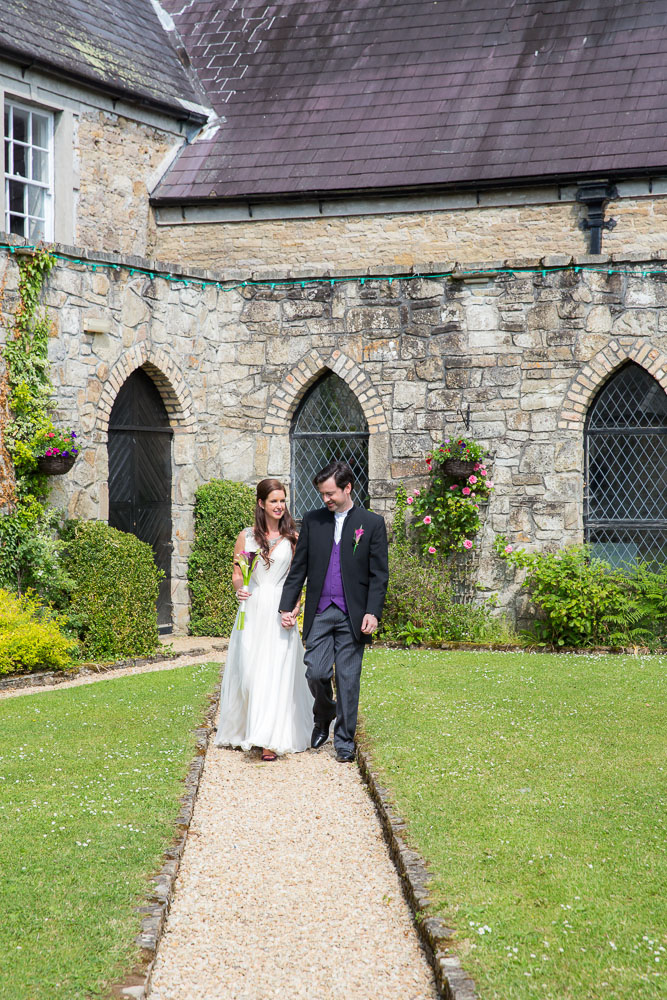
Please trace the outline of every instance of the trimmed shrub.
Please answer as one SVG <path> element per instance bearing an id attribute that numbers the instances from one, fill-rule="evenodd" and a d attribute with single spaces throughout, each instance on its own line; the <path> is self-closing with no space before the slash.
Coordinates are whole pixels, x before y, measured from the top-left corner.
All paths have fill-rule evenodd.
<path id="1" fill-rule="evenodd" d="M 101 521 L 76 522 L 70 529 L 71 536 L 65 547 L 63 561 L 75 584 L 68 612 L 80 635 L 83 655 L 90 659 L 111 659 L 128 656 L 142 656 L 152 654 L 158 648 L 158 635 L 156 603 L 162 571 L 156 568 L 151 547 L 132 534 L 119 531 Z"/>
<path id="2" fill-rule="evenodd" d="M 78 643 L 62 631 L 66 623 L 62 617 L 43 604 L 37 596 L 30 593 L 20 596 L 0 588 L 0 674 L 16 672 L 32 672 L 40 670 L 60 670 L 69 666 L 76 654 Z"/>
<path id="3" fill-rule="evenodd" d="M 436 644 L 449 641 L 495 641 L 508 639 L 504 620 L 493 617 L 491 601 L 480 604 L 461 604 L 454 601 L 447 567 L 443 561 L 431 558 L 424 562 L 402 542 L 389 547 L 389 585 L 379 635 L 380 639 L 408 646 L 421 643 Z"/>
<path id="4" fill-rule="evenodd" d="M 226 636 L 230 634 L 237 611 L 237 605 L 232 584 L 233 551 L 236 538 L 242 529 L 254 524 L 255 491 L 246 485 L 230 481 L 215 479 L 197 489 L 195 500 L 195 539 L 188 566 L 188 578 L 191 596 L 190 632 L 194 635 Z"/>

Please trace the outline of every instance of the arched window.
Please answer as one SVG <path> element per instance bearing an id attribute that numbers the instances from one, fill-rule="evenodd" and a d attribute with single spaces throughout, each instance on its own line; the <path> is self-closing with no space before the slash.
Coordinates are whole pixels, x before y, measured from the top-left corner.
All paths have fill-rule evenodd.
<path id="1" fill-rule="evenodd" d="M 356 502 L 365 505 L 368 499 L 368 427 L 361 407 L 352 391 L 343 380 L 333 373 L 327 373 L 306 394 L 294 416 L 291 432 L 291 444 L 292 514 L 300 519 L 307 511 L 322 506 L 320 495 L 312 483 L 313 477 L 332 460 L 343 460 L 349 464 L 355 475 L 356 483 L 353 495 Z"/>
<path id="2" fill-rule="evenodd" d="M 637 364 L 628 363 L 609 380 L 596 396 L 590 408 L 585 426 L 586 474 L 585 525 L 586 537 L 600 556 L 616 566 L 639 559 L 664 564 L 667 560 L 667 394 L 656 380 Z"/>

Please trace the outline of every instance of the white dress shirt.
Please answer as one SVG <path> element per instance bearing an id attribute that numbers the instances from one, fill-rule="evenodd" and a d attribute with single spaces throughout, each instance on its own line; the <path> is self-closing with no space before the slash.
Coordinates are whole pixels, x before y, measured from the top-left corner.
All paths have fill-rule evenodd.
<path id="1" fill-rule="evenodd" d="M 345 518 L 352 508 L 347 508 L 349 509 L 341 512 L 335 512 L 335 520 L 334 543 L 339 544 L 341 537 Z"/>

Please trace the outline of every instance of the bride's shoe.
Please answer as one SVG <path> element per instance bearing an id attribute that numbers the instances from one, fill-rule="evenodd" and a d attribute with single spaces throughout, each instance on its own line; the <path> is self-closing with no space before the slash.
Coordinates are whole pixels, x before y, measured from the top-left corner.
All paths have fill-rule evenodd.
<path id="1" fill-rule="evenodd" d="M 262 761 L 269 762 L 277 760 L 277 754 L 269 749 L 263 749 L 261 756 Z"/>

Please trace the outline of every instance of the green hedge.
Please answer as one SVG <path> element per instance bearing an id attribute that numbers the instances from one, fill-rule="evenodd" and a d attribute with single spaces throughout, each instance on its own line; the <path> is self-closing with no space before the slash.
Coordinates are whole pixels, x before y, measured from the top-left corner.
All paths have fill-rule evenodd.
<path id="1" fill-rule="evenodd" d="M 103 521 L 77 522 L 65 547 L 63 561 L 75 584 L 69 608 L 70 618 L 78 629 L 82 644 L 82 654 L 89 659 L 111 659 L 120 657 L 149 655 L 158 648 L 158 634 L 156 605 L 162 572 L 156 568 L 151 547 L 134 536 L 111 527 Z"/>
<path id="2" fill-rule="evenodd" d="M 193 635 L 227 636 L 231 633 L 237 609 L 231 579 L 235 539 L 243 528 L 254 524 L 255 491 L 241 483 L 215 479 L 197 489 L 195 500 L 195 539 L 188 566 L 188 578 L 191 596 L 191 611 L 190 630 Z"/>
<path id="3" fill-rule="evenodd" d="M 77 641 L 62 632 L 66 624 L 63 618 L 41 603 L 38 597 L 31 594 L 20 596 L 0 588 L 0 674 L 16 672 L 63 669 L 70 665 L 77 652 Z"/>

